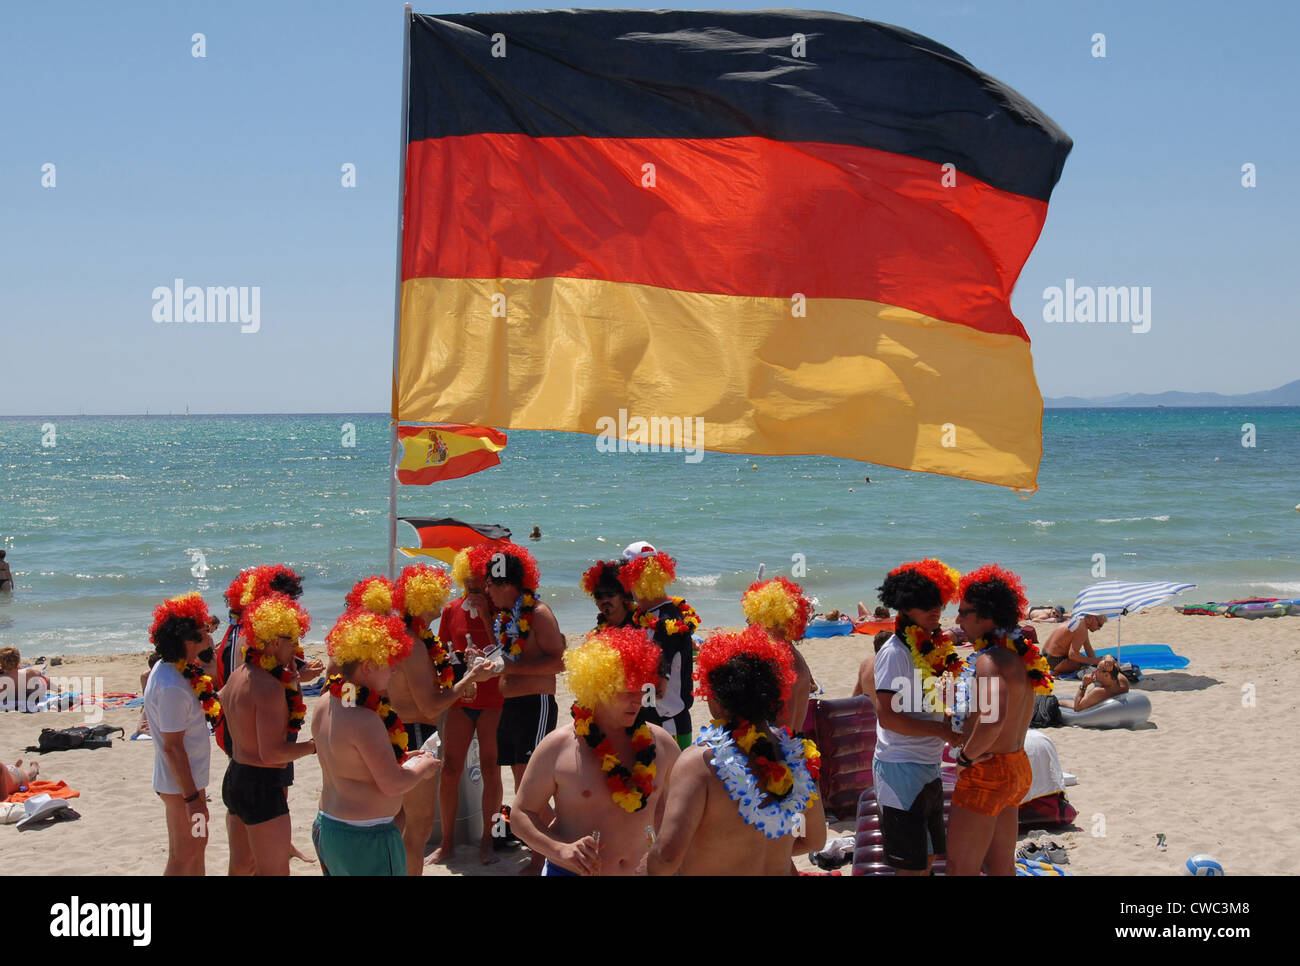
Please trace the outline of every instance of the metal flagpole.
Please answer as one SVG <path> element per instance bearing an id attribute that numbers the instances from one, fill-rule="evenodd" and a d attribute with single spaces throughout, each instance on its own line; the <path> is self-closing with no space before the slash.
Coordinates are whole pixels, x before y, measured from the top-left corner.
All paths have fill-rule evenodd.
<path id="1" fill-rule="evenodd" d="M 413 17 L 413 6 L 407 2 L 404 6 L 401 131 L 399 159 L 395 293 L 393 347 L 392 396 L 390 411 L 389 511 L 388 574 L 390 580 L 396 577 L 397 508 L 398 490 L 396 472 L 398 445 L 398 402 L 397 398 L 402 287 L 405 181 L 407 151 L 410 72 L 410 36 Z"/>

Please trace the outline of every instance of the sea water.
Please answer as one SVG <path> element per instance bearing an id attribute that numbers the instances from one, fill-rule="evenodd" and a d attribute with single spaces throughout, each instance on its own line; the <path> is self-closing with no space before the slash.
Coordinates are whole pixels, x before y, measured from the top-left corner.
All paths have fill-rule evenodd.
<path id="1" fill-rule="evenodd" d="M 1300 408 L 1048 410 L 1038 492 L 1026 499 L 1009 489 L 826 457 L 754 457 L 708 453 L 693 463 L 682 453 L 600 453 L 593 436 L 513 430 L 499 466 L 459 480 L 399 490 L 399 515 L 503 524 L 538 557 L 543 595 L 567 633 L 586 631 L 594 623 L 594 607 L 578 588 L 580 574 L 593 560 L 616 557 L 631 540 L 647 539 L 677 559 L 675 593 L 688 597 L 708 625 L 741 623 L 739 598 L 760 566 L 800 581 L 824 610 L 876 604 L 875 589 L 887 571 L 902 561 L 932 554 L 963 570 L 994 560 L 1021 573 L 1034 603 L 1070 604 L 1078 591 L 1099 577 L 1197 582 L 1188 600 L 1300 595 Z M 0 418 L 0 537 L 18 586 L 10 598 L 0 594 L 0 644 L 18 645 L 27 659 L 46 653 L 146 651 L 151 608 L 167 596 L 197 588 L 224 620 L 221 593 L 241 567 L 284 561 L 304 576 L 305 603 L 315 622 L 307 640 L 322 641 L 356 578 L 386 571 L 390 431 L 384 415 L 242 415 L 234 416 Z M 414 530 L 400 523 L 398 544 L 415 544 Z M 543 539 L 526 539 L 536 525 Z"/>

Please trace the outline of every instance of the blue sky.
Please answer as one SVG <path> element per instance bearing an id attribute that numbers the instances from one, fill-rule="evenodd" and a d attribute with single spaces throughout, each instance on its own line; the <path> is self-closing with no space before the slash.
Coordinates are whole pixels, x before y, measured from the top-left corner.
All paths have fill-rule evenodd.
<path id="1" fill-rule="evenodd" d="M 0 414 L 179 412 L 385 411 L 388 405 L 395 261 L 402 7 L 391 0 L 137 2 L 0 5 Z M 1020 280 L 1012 305 L 1032 336 L 1039 385 L 1048 397 L 1176 389 L 1240 392 L 1272 388 L 1297 376 L 1295 257 L 1300 248 L 1300 195 L 1292 168 L 1300 152 L 1294 46 L 1300 15 L 1291 3 L 919 2 L 843 3 L 833 9 L 906 27 L 945 43 L 1046 110 L 1075 140 L 1042 237 Z M 243 335 L 237 326 L 166 326 L 153 322 L 153 290 L 180 276 L 189 284 L 261 287 L 260 331 Z M 1042 292 L 1069 279 L 1078 285 L 1150 287 L 1152 327 L 1047 324 Z M 356 188 L 340 185 L 343 164 L 356 165 Z M 192 57 L 192 34 L 205 34 L 206 57 Z M 1245 163 L 1256 165 L 1257 187 L 1240 184 Z M 1106 37 L 1106 57 L 1092 57 L 1092 35 Z M 54 164 L 55 187 L 41 186 L 45 164 Z M 519 8 L 517 4 L 476 4 L 478 10 Z"/>

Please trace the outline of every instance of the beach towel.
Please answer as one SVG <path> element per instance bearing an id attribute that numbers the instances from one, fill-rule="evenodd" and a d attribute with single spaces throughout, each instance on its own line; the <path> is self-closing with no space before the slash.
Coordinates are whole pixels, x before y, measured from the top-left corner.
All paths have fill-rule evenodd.
<path id="1" fill-rule="evenodd" d="M 46 794 L 52 798 L 67 799 L 80 797 L 80 791 L 71 788 L 62 780 L 56 782 L 39 779 L 35 780 L 23 787 L 27 790 L 15 792 L 3 800 L 7 803 L 13 803 L 22 802 L 37 795 Z"/>
<path id="2" fill-rule="evenodd" d="M 1098 658 L 1109 655 L 1125 659 L 1126 663 L 1130 662 L 1148 670 L 1157 669 L 1179 669 L 1187 667 L 1190 663 L 1190 659 L 1176 654 L 1168 645 L 1156 644 L 1124 645 L 1122 648 L 1102 648 L 1095 651 Z"/>
<path id="3" fill-rule="evenodd" d="M 1071 876 L 1072 874 L 1060 866 L 1041 860 L 1028 860 L 1026 861 L 1017 861 L 1015 865 L 1017 877 L 1024 876 Z"/>
<path id="4" fill-rule="evenodd" d="M 137 693 L 127 692 L 110 692 L 104 694 L 101 702 L 96 702 L 105 710 L 112 710 L 124 707 L 136 706 L 133 702 L 143 703 L 142 699 Z"/>

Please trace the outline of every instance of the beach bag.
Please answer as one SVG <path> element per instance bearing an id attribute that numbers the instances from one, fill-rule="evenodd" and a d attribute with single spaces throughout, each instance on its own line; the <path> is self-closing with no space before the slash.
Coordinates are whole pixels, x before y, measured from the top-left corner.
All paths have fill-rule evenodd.
<path id="1" fill-rule="evenodd" d="M 1057 697 L 1050 695 L 1036 695 L 1030 726 L 1036 729 L 1052 727 L 1064 727 L 1064 721 Z"/>
<path id="2" fill-rule="evenodd" d="M 62 729 L 43 728 L 38 739 L 38 745 L 26 747 L 26 751 L 44 754 L 53 751 L 71 750 L 78 748 L 96 748 L 111 747 L 112 741 L 107 736 L 115 731 L 125 735 L 122 728 L 102 724 L 93 727 L 79 726 Z"/>
<path id="3" fill-rule="evenodd" d="M 1119 666 L 1118 671 L 1132 683 L 1137 683 L 1144 679 L 1140 667 L 1131 663 L 1126 663 Z"/>

